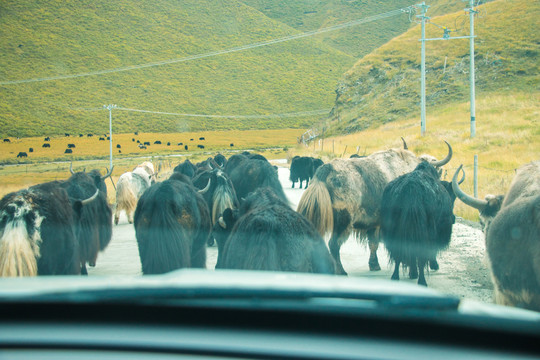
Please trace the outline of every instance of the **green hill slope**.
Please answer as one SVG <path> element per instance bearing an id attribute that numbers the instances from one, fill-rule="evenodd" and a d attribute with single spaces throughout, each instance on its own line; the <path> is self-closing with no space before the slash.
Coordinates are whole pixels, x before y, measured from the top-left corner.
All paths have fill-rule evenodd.
<path id="1" fill-rule="evenodd" d="M 181 1 L 164 0 L 155 2 L 138 1 L 41 1 L 3 1 L 0 10 L 0 83 L 0 129 L 1 136 L 28 136 L 69 132 L 85 132 L 103 133 L 108 131 L 108 113 L 100 109 L 103 104 L 114 104 L 126 108 L 179 114 L 240 115 L 293 113 L 331 108 L 335 95 L 333 90 L 342 73 L 354 63 L 354 58 L 311 37 L 210 57 L 105 74 L 46 81 L 11 84 L 6 81 L 85 74 L 174 59 L 182 59 L 298 34 L 297 30 L 265 16 L 260 12 L 238 1 L 219 2 L 195 0 Z M 314 116 L 257 119 L 194 117 L 115 111 L 114 131 L 172 132 L 182 130 L 226 129 L 235 128 L 304 127 L 313 122 Z"/>
<path id="2" fill-rule="evenodd" d="M 371 126 L 420 115 L 420 26 L 418 25 L 357 62 L 345 75 L 338 85 L 336 102 L 330 123 L 326 123 L 327 134 L 356 132 Z M 540 3 L 523 0 L 498 0 L 479 7 L 480 12 L 475 22 L 475 52 L 476 92 L 479 97 L 491 93 L 506 93 L 516 91 L 539 92 L 539 36 L 535 30 L 540 14 Z M 438 105 L 467 102 L 469 98 L 469 39 L 444 41 L 428 41 L 426 47 L 426 95 L 428 116 Z M 453 32 L 452 36 L 468 35 L 469 23 L 467 14 L 460 12 L 433 18 L 426 28 L 426 38 L 442 38 L 441 25 L 462 31 Z"/>

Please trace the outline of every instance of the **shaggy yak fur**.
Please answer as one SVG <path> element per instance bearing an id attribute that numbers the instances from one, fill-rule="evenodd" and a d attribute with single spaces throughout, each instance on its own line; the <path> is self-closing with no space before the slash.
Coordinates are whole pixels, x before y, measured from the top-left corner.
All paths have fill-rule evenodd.
<path id="1" fill-rule="evenodd" d="M 293 210 L 270 188 L 259 188 L 248 196 L 237 211 L 227 209 L 214 228 L 214 235 L 218 242 L 219 253 L 216 268 L 230 269 L 301 272 L 335 274 L 335 264 L 321 236 L 305 218 Z"/>

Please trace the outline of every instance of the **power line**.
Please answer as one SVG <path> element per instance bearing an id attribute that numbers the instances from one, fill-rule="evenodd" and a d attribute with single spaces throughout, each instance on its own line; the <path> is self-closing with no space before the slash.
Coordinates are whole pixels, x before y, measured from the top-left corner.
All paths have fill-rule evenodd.
<path id="1" fill-rule="evenodd" d="M 113 69 L 103 70 L 78 74 L 53 76 L 49 77 L 17 80 L 5 81 L 1 81 L 0 85 L 12 85 L 17 84 L 58 80 L 70 79 L 89 76 L 94 76 L 134 70 L 153 67 L 173 64 L 232 53 L 270 45 L 312 36 L 320 34 L 339 30 L 371 22 L 398 15 L 405 12 L 410 13 L 413 7 L 407 7 L 372 16 L 361 19 L 355 20 L 345 23 L 327 27 L 298 34 L 291 35 L 276 39 L 244 45 L 228 49 L 215 51 L 203 54 L 194 55 L 176 59 L 165 60 L 151 63 L 127 66 Z"/>

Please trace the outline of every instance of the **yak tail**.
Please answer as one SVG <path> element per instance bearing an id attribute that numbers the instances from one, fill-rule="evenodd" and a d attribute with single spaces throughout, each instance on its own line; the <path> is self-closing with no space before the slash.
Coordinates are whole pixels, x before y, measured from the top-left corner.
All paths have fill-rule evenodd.
<path id="1" fill-rule="evenodd" d="M 118 216 L 121 210 L 125 210 L 127 215 L 134 211 L 137 205 L 137 197 L 132 188 L 127 184 L 123 182 L 119 182 L 117 185 L 116 201 L 115 212 L 115 216 Z"/>
<path id="2" fill-rule="evenodd" d="M 144 210 L 144 214 L 138 214 L 136 211 L 135 222 L 136 235 L 143 274 L 159 274 L 168 272 L 182 268 L 191 267 L 191 252 L 190 235 L 191 231 L 186 227 L 190 225 L 180 223 L 168 204 L 158 204 L 156 203 Z"/>
<path id="3" fill-rule="evenodd" d="M 237 207 L 236 202 L 236 196 L 231 188 L 227 186 L 218 186 L 215 191 L 213 196 L 212 217 L 212 225 L 214 225 L 222 214 L 227 208 L 234 209 Z"/>
<path id="4" fill-rule="evenodd" d="M 297 212 L 305 216 L 316 228 L 320 234 L 324 237 L 326 233 L 332 231 L 334 222 L 331 198 L 325 183 L 315 177 L 303 194 L 298 205 Z"/>
<path id="5" fill-rule="evenodd" d="M 26 227 L 23 221 L 16 221 L 15 223 L 11 222 L 7 223 L 0 241 L 0 277 L 38 276 L 37 265 L 37 257 L 39 257 L 39 248 L 37 247 L 36 240 L 30 238 L 27 232 Z"/>

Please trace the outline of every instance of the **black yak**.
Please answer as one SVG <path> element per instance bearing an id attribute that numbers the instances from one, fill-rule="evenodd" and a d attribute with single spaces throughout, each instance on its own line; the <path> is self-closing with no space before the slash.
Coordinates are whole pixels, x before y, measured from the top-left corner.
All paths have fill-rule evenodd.
<path id="1" fill-rule="evenodd" d="M 340 250 L 342 244 L 348 239 L 350 234 L 354 233 L 361 239 L 368 238 L 370 251 L 369 267 L 372 272 L 380 269 L 376 251 L 378 247 L 378 229 L 380 225 L 380 205 L 383 191 L 388 182 L 403 174 L 410 172 L 427 156 L 418 157 L 410 151 L 402 149 L 391 149 L 384 151 L 380 151 L 363 158 L 351 159 L 336 159 L 318 168 L 309 186 L 303 193 L 298 206 L 298 211 L 309 219 L 322 235 L 332 232 L 329 244 L 330 251 L 336 261 L 339 273 L 346 274 L 341 263 Z M 442 166 L 451 160 L 452 150 L 447 142 L 449 152 L 445 159 L 438 161 L 430 161 L 435 167 Z"/>
<path id="2" fill-rule="evenodd" d="M 203 198 L 194 187 L 185 182 L 175 179 L 174 174 L 172 179 L 156 183 L 143 193 L 138 202 L 134 218 L 134 222 L 143 274 L 156 274 L 165 273 L 176 269 L 193 267 L 198 268 L 204 268 L 206 261 L 206 245 L 211 229 L 211 220 L 207 204 Z M 180 174 L 177 176 L 186 177 Z"/>
<path id="3" fill-rule="evenodd" d="M 265 187 L 258 189 L 252 193 L 243 201 L 238 210 L 227 209 L 214 227 L 213 233 L 218 243 L 218 259 L 215 269 L 230 269 L 305 272 L 335 274 L 335 264 L 322 238 L 309 221 L 295 211 L 275 193 L 273 189 Z"/>
<path id="4" fill-rule="evenodd" d="M 82 209 L 98 197 L 98 191 L 91 197 L 83 200 L 79 199 L 70 199 L 66 190 L 60 186 L 60 180 L 33 186 L 29 188 L 8 194 L 0 200 L 0 277 L 48 275 L 71 275 L 80 274 L 79 245 L 78 236 L 81 228 L 78 223 Z"/>
<path id="5" fill-rule="evenodd" d="M 483 225 L 486 238 L 486 248 L 494 289 L 494 299 L 497 304 L 513 306 L 540 311 L 540 161 L 534 161 L 523 166 L 518 169 L 506 195 L 489 195 L 483 200 L 477 199 L 466 194 L 460 189 L 454 178 L 452 184 L 458 198 L 468 205 L 474 207 L 480 211 L 480 220 Z"/>
<path id="6" fill-rule="evenodd" d="M 453 213 L 453 201 L 448 192 L 439 179 L 439 175 L 436 169 L 426 161 L 422 161 L 412 172 L 400 176 L 388 183 L 382 195 L 380 214 L 381 221 L 380 228 L 382 238 L 391 260 L 395 262 L 395 268 L 391 279 L 399 281 L 399 264 L 409 267 L 410 278 L 414 279 L 418 277 L 418 284 L 427 286 L 424 274 L 424 269 L 430 259 L 435 259 L 438 252 L 447 248 L 449 244 L 455 217 Z"/>

